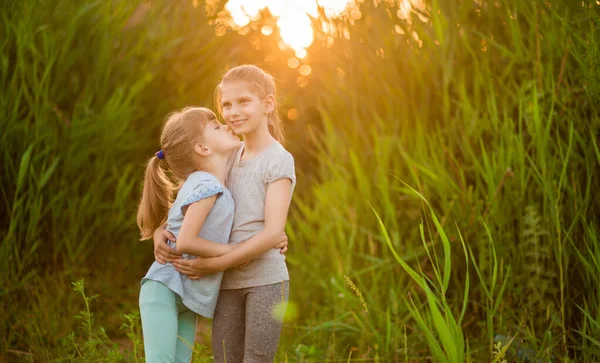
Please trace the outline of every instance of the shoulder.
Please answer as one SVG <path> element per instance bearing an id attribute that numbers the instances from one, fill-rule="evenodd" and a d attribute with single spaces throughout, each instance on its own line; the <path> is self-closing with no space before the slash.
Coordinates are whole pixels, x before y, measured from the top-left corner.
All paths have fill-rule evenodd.
<path id="1" fill-rule="evenodd" d="M 225 188 L 219 181 L 216 177 L 209 173 L 201 171 L 197 171 L 189 175 L 184 184 L 181 191 L 185 191 L 185 195 L 188 196 L 193 195 L 197 197 L 204 198 L 217 194 L 224 193 Z"/>
<path id="2" fill-rule="evenodd" d="M 271 148 L 268 159 L 272 162 L 273 160 L 277 163 L 283 162 L 284 163 L 294 163 L 294 159 L 292 154 L 285 149 L 283 145 L 278 142 L 276 142 Z"/>
<path id="3" fill-rule="evenodd" d="M 280 143 L 276 143 L 269 151 L 269 154 L 265 161 L 265 169 L 263 169 L 264 180 L 267 185 L 282 178 L 288 178 L 295 184 L 295 170 L 294 159 L 291 153 L 288 152 Z"/>
<path id="4" fill-rule="evenodd" d="M 200 185 L 208 185 L 215 184 L 219 185 L 221 184 L 217 178 L 213 175 L 207 172 L 201 171 L 197 171 L 190 174 L 183 185 L 188 184 L 192 187 L 196 187 Z"/>

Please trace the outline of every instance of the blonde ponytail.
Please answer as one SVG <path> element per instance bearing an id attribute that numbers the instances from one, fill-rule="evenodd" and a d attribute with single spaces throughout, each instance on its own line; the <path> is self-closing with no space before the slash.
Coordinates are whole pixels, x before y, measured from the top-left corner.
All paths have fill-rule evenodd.
<path id="1" fill-rule="evenodd" d="M 166 221 L 169 209 L 171 205 L 174 186 L 163 169 L 160 164 L 160 160 L 157 156 L 153 156 L 147 163 L 141 200 L 139 206 L 137 216 L 137 224 L 140 230 L 142 241 L 153 237 L 154 231 Z"/>

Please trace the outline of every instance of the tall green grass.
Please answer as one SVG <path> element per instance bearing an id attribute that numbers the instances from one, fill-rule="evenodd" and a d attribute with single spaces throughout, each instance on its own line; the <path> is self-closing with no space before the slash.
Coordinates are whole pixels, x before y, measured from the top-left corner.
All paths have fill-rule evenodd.
<path id="1" fill-rule="evenodd" d="M 493 361 L 495 338 L 507 337 L 512 347 L 504 352 L 512 358 L 597 360 L 597 340 L 590 333 L 597 322 L 596 285 L 589 278 L 598 274 L 595 261 L 598 203 L 593 191 L 598 182 L 598 158 L 597 67 L 593 59 L 598 43 L 598 5 L 591 2 L 580 4 L 503 1 L 478 5 L 459 2 L 433 2 L 428 23 L 413 19 L 412 29 L 418 34 L 421 44 L 409 35 L 399 45 L 390 37 L 370 38 L 361 45 L 348 41 L 331 50 L 338 64 L 320 63 L 317 72 L 330 75 L 319 80 L 323 94 L 319 98 L 323 127 L 316 137 L 321 179 L 305 199 L 297 200 L 290 231 L 301 246 L 289 259 L 302 278 L 296 293 L 300 301 L 316 299 L 323 308 L 307 314 L 310 321 L 318 322 L 323 336 L 336 339 L 336 355 L 347 355 L 353 345 L 366 357 L 403 358 L 403 341 L 408 341 L 408 359 L 432 355 L 438 360 Z M 357 310 L 356 300 L 339 293 L 343 275 L 353 279 L 369 304 L 373 326 L 366 329 L 348 310 Z M 370 32 L 384 35 L 392 22 L 383 8 L 371 9 Z M 411 189 L 418 190 L 438 216 L 440 229 Z M 443 271 L 450 271 L 447 290 L 436 283 Z M 453 253 L 442 261 L 429 251 L 446 251 L 450 245 Z M 365 38 L 365 24 L 356 24 L 352 35 Z M 387 230 L 381 234 L 374 210 Z M 463 257 L 461 240 L 469 253 Z M 410 327 L 407 338 L 402 326 Z"/>
<path id="2" fill-rule="evenodd" d="M 37 350 L 56 343 L 72 319 L 67 276 L 75 271 L 91 271 L 88 262 L 108 244 L 116 245 L 123 238 L 136 238 L 131 228 L 132 194 L 137 188 L 140 172 L 133 160 L 139 159 L 141 141 L 150 138 L 152 128 L 142 128 L 144 114 L 139 104 L 140 95 L 151 80 L 146 61 L 140 62 L 137 55 L 145 45 L 137 31 L 125 29 L 128 16 L 135 8 L 135 4 L 96 1 L 78 5 L 67 2 L 50 3 L 41 1 L 14 2 L 2 10 L 2 57 L 0 79 L 3 94 L 0 105 L 4 115 L 0 121 L 2 136 L 1 210 L 3 215 L 0 233 L 0 279 L 3 321 L 0 327 L 0 344 L 2 351 L 8 348 Z M 134 69 L 127 68 L 133 61 L 136 65 Z"/>
<path id="3" fill-rule="evenodd" d="M 362 2 L 362 18 L 348 25 L 350 39 L 336 39 L 333 48 L 316 41 L 304 62 L 313 66 L 307 87 L 286 64 L 293 52 L 279 50 L 276 35 L 262 38 L 258 25 L 245 36 L 230 32 L 218 38 L 201 3 L 90 1 L 9 2 L 2 10 L 2 54 L 0 63 L 2 148 L 0 247 L 0 307 L 0 353 L 8 359 L 61 360 L 106 356 L 129 361 L 139 359 L 138 332 L 118 330 L 124 322 L 132 326 L 139 280 L 152 260 L 151 245 L 137 243 L 134 216 L 143 161 L 156 150 L 159 124 L 169 110 L 191 104 L 212 105 L 212 91 L 222 71 L 233 64 L 255 62 L 275 74 L 283 91 L 282 114 L 292 107 L 300 111 L 299 121 L 286 120 L 290 150 L 294 153 L 299 181 L 287 229 L 291 243 L 287 261 L 292 278 L 291 300 L 299 315 L 285 323 L 279 358 L 283 361 L 368 360 L 391 361 L 460 361 L 567 360 L 594 361 L 600 359 L 598 200 L 595 192 L 600 168 L 599 72 L 598 63 L 600 8 L 595 2 L 430 1 L 423 21 L 414 12 L 411 25 L 399 20 L 385 2 Z M 87 310 L 69 283 L 86 276 L 86 294 L 98 296 Z M 79 310 L 94 315 L 81 335 L 76 315 Z M 119 352 L 107 338 L 124 344 Z M 394 33 L 396 24 L 405 35 Z"/>

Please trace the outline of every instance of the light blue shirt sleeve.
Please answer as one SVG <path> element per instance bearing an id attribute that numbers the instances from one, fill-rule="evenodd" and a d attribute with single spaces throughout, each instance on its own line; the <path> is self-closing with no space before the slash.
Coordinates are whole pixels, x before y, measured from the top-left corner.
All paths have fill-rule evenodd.
<path id="1" fill-rule="evenodd" d="M 217 196 L 221 195 L 224 191 L 224 187 L 213 178 L 209 179 L 203 179 L 198 181 L 188 195 L 183 201 L 181 205 L 181 213 L 184 214 L 187 207 L 192 204 L 201 200 L 217 195 Z"/>

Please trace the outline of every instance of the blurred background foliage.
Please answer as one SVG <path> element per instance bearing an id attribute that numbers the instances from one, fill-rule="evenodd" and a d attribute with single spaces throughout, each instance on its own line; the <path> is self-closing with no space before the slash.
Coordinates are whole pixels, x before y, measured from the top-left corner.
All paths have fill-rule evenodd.
<path id="1" fill-rule="evenodd" d="M 11 1 L 2 6 L 0 81 L 1 88 L 0 267 L 0 356 L 7 360 L 137 360 L 140 354 L 139 330 L 118 328 L 135 320 L 139 282 L 153 258 L 151 242 L 139 242 L 134 220 L 144 160 L 157 150 L 160 125 L 168 111 L 188 105 L 213 106 L 213 90 L 223 72 L 235 65 L 254 62 L 277 77 L 288 148 L 294 155 L 299 180 L 288 222 L 291 313 L 286 321 L 278 359 L 299 361 L 356 360 L 423 361 L 596 361 L 600 359 L 600 279 L 599 200 L 600 3 L 596 1 L 509 0 L 393 1 L 322 2 L 291 19 L 273 9 L 294 2 L 184 1 Z M 199 322 L 198 343 L 209 345 L 209 322 Z M 82 300 L 83 286 L 70 283 L 84 277 L 91 300 Z M 210 350 L 198 350 L 195 360 L 205 359 Z"/>

